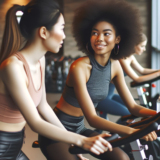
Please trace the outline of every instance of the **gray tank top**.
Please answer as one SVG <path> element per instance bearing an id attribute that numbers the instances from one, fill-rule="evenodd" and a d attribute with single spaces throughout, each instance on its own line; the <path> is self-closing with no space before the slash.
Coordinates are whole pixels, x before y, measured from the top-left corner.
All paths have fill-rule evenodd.
<path id="1" fill-rule="evenodd" d="M 111 63 L 110 58 L 106 66 L 102 66 L 97 62 L 93 56 L 89 56 L 90 61 L 92 66 L 91 73 L 90 77 L 87 83 L 86 82 L 88 92 L 95 107 L 97 107 L 98 103 L 107 97 L 109 88 L 109 84 L 111 80 Z M 77 100 L 74 90 L 74 88 L 72 87 L 67 86 L 67 84 L 66 84 L 62 95 L 65 101 L 71 105 L 75 107 L 80 108 L 80 106 Z"/>

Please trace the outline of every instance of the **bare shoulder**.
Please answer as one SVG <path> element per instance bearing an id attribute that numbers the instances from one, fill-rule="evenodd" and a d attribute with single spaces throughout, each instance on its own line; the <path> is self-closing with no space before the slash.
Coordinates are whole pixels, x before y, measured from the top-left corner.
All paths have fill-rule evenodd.
<path id="1" fill-rule="evenodd" d="M 67 79 L 67 84 L 70 86 L 74 86 L 72 85 L 76 83 L 75 82 L 81 81 L 82 83 L 82 80 L 85 84 L 87 82 L 89 77 L 90 77 L 90 71 L 92 67 L 90 63 L 90 59 L 86 56 L 87 57 L 82 57 L 74 61 L 71 66 L 69 72 Z"/>
<path id="2" fill-rule="evenodd" d="M 111 67 L 116 67 L 120 65 L 119 60 L 117 60 L 111 59 Z"/>
<path id="3" fill-rule="evenodd" d="M 8 94 L 8 90 L 7 92 L 5 85 L 6 87 L 6 84 L 10 84 L 11 86 L 13 79 L 17 79 L 20 78 L 23 82 L 23 79 L 26 83 L 27 80 L 23 66 L 23 62 L 22 62 L 15 57 L 16 56 L 11 56 L 1 63 L 0 68 L 0 92 L 6 94 Z"/>
<path id="4" fill-rule="evenodd" d="M 3 75 L 5 75 L 5 73 L 16 72 L 21 69 L 23 68 L 23 62 L 19 60 L 14 56 L 12 56 L 8 58 L 4 61 L 2 63 L 0 66 L 0 73 L 1 77 Z"/>
<path id="5" fill-rule="evenodd" d="M 133 55 L 131 55 L 131 56 L 127 58 L 129 62 L 131 62 L 135 60 L 135 56 Z"/>
<path id="6" fill-rule="evenodd" d="M 112 79 L 116 76 L 117 76 L 118 73 L 121 72 L 122 69 L 120 64 L 119 60 L 117 60 L 111 59 L 111 72 L 112 78 L 110 79 Z"/>
<path id="7" fill-rule="evenodd" d="M 92 67 L 90 63 L 90 59 L 86 56 L 84 57 L 79 58 L 73 62 L 70 68 L 70 72 L 75 72 L 79 70 L 87 71 L 85 70 L 87 69 L 91 69 Z"/>

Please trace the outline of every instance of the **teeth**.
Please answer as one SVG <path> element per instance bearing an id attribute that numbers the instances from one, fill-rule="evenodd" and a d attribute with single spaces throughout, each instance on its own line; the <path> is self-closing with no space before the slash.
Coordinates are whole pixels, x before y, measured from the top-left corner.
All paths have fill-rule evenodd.
<path id="1" fill-rule="evenodd" d="M 103 47 L 105 45 L 97 45 L 97 47 Z"/>

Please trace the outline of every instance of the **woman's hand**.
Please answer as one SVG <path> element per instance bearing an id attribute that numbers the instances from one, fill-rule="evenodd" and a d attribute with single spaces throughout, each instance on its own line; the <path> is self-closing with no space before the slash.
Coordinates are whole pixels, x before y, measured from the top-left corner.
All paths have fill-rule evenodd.
<path id="1" fill-rule="evenodd" d="M 157 139 L 157 133 L 156 135 L 155 131 L 152 132 L 141 138 L 147 141 L 153 141 Z"/>
<path id="2" fill-rule="evenodd" d="M 141 138 L 142 139 L 143 139 L 147 141 L 153 141 L 157 139 L 157 133 L 156 135 L 155 131 L 153 131 Z M 138 131 L 140 129 L 134 129 L 134 132 Z"/>
<path id="3" fill-rule="evenodd" d="M 97 155 L 98 155 L 107 151 L 107 150 L 112 151 L 112 147 L 110 143 L 103 138 L 104 137 L 110 137 L 111 135 L 106 133 L 105 134 L 101 134 L 97 136 L 91 137 L 84 137 L 82 141 L 82 143 L 80 147 L 82 147 L 82 148 L 91 152 Z"/>
<path id="4" fill-rule="evenodd" d="M 76 155 L 78 156 L 80 160 L 90 160 L 87 158 L 83 157 L 83 155 L 81 154 Z"/>

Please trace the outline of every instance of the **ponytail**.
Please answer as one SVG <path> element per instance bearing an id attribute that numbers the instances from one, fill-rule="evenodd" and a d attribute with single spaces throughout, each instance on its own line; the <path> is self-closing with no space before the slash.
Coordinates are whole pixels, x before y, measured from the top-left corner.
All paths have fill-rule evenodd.
<path id="1" fill-rule="evenodd" d="M 8 10 L 6 17 L 6 22 L 5 27 L 0 54 L 0 64 L 7 58 L 19 50 L 20 50 L 21 46 L 21 41 L 22 35 L 27 41 L 31 40 L 34 34 L 35 29 L 44 26 L 48 29 L 46 30 L 51 30 L 52 28 L 56 23 L 61 13 L 60 7 L 59 6 L 57 2 L 53 0 L 35 0 L 30 2 L 26 5 L 25 6 L 15 5 Z M 19 25 L 16 17 L 16 12 L 20 10 L 20 11 L 24 11 L 22 16 Z"/>
<path id="2" fill-rule="evenodd" d="M 21 43 L 21 34 L 19 28 L 19 27 L 16 16 L 16 12 L 19 10 L 21 10 L 21 6 L 19 5 L 15 5 L 9 9 L 6 16 L 5 28 L 3 37 L 2 42 L 0 53 L 0 64 L 7 58 L 20 49 Z"/>

